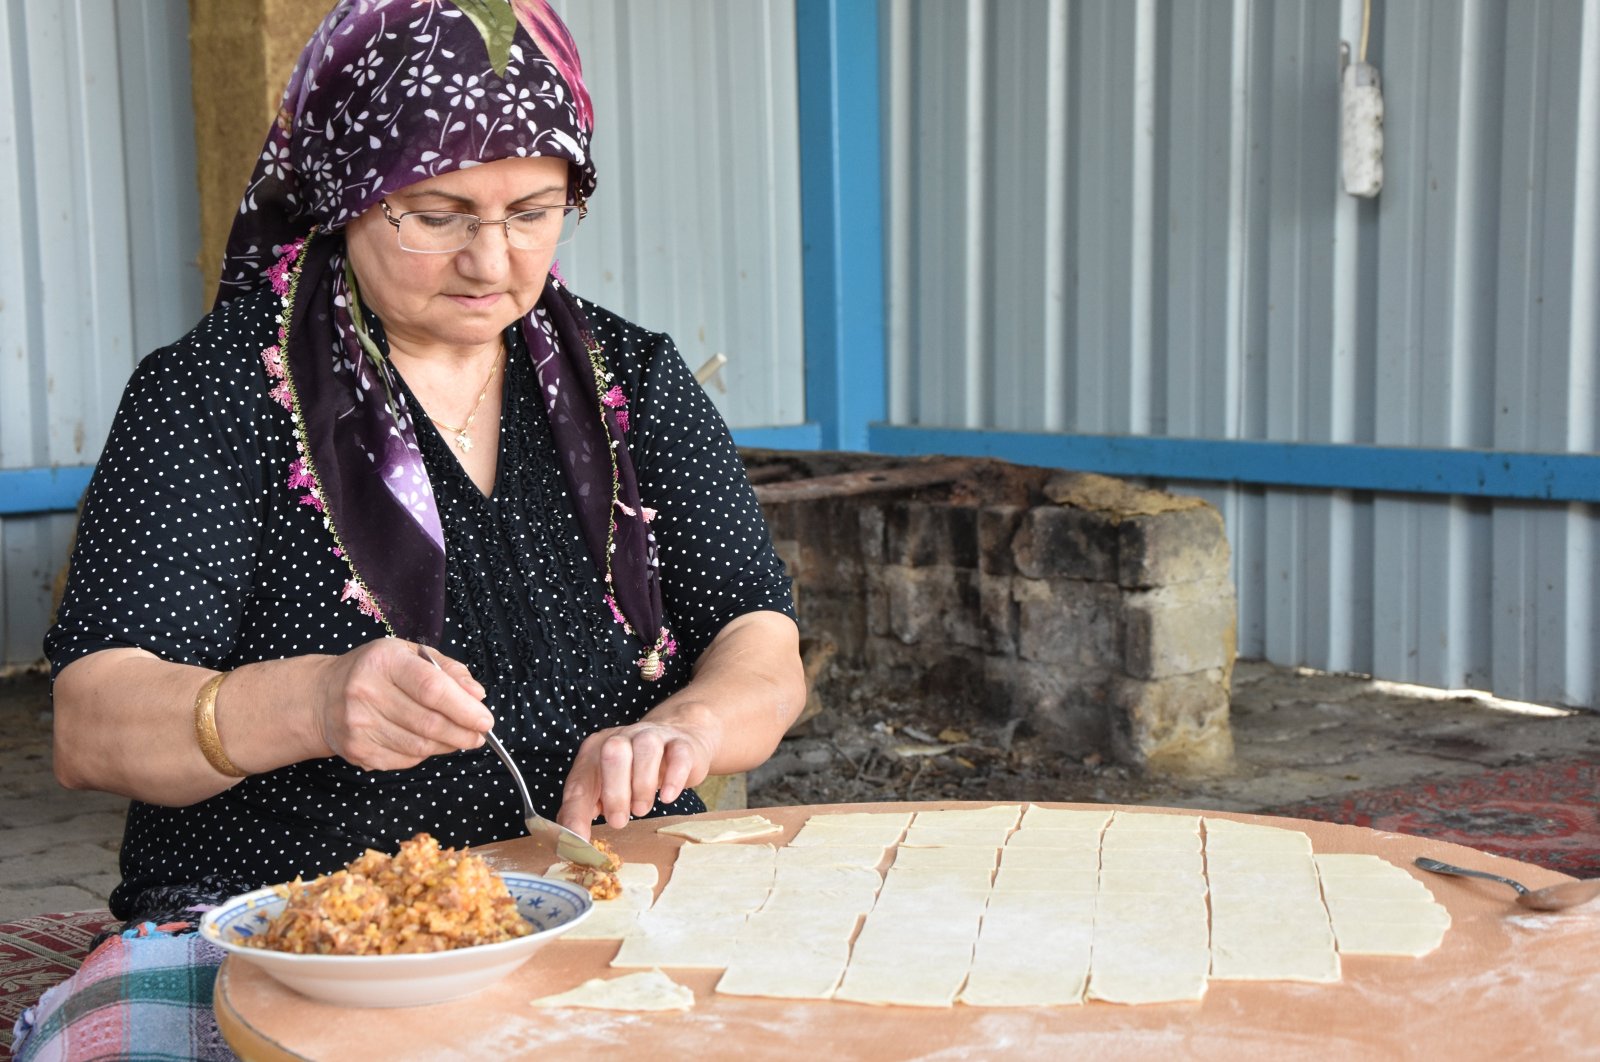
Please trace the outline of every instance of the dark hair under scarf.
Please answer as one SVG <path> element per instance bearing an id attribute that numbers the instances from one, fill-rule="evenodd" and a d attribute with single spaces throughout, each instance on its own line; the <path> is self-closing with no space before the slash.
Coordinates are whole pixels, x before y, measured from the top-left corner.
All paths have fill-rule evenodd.
<path id="1" fill-rule="evenodd" d="M 442 635 L 445 609 L 445 556 L 441 525 L 416 439 L 414 421 L 385 358 L 366 336 L 338 231 L 386 196 L 427 177 L 509 157 L 558 157 L 569 161 L 571 201 L 585 201 L 596 184 L 589 148 L 592 118 L 575 45 L 545 0 L 342 0 L 325 19 L 301 54 L 240 206 L 226 249 L 218 303 L 270 284 L 284 301 L 277 344 L 262 353 L 276 398 L 295 419 L 299 457 L 285 473 L 305 504 L 320 511 L 351 573 L 343 594 L 399 636 L 435 645 Z M 615 619 L 645 643 L 640 665 L 646 678 L 658 678 L 676 647 L 664 626 L 655 545 L 624 438 L 626 398 L 612 386 L 577 299 L 552 274 L 537 305 L 518 325 L 534 365 L 590 554 L 610 582 L 606 596 Z"/>

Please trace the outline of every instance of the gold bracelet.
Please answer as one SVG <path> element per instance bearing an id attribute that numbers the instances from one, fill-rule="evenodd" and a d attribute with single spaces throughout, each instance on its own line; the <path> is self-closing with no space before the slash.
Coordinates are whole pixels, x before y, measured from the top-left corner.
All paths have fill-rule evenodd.
<path id="1" fill-rule="evenodd" d="M 209 679 L 199 692 L 195 704 L 194 726 L 199 747 L 210 765 L 221 774 L 237 778 L 247 777 L 248 773 L 235 765 L 223 750 L 215 719 L 216 698 L 221 685 L 230 673 L 222 672 Z"/>

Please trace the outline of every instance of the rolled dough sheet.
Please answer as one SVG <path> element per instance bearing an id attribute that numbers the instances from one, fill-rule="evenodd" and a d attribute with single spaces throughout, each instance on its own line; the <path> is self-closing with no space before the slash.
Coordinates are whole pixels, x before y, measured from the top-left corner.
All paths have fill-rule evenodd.
<path id="1" fill-rule="evenodd" d="M 683 838 L 696 843 L 720 843 L 741 841 L 766 836 L 783 832 L 783 828 L 760 815 L 718 820 L 693 821 L 663 826 L 658 829 L 658 834 Z"/>
<path id="2" fill-rule="evenodd" d="M 1339 951 L 1346 954 L 1386 955 L 1420 957 L 1434 951 L 1441 943 L 1451 921 L 1447 910 L 1432 899 L 1431 891 L 1404 869 L 1382 860 L 1383 866 L 1367 861 L 1355 861 L 1317 856 L 1317 867 L 1323 872 L 1322 887 Z"/>
<path id="3" fill-rule="evenodd" d="M 539 1007 L 572 1007 L 626 1011 L 662 1011 L 691 1009 L 694 1002 L 693 991 L 673 981 L 657 968 L 652 970 L 609 979 L 601 978 L 592 979 L 569 991 L 533 1000 L 532 1005 Z"/>

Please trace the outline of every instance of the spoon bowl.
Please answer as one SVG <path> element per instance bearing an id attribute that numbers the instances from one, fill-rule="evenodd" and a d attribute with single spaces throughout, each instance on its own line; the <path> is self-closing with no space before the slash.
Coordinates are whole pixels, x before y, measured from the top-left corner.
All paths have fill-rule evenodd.
<path id="1" fill-rule="evenodd" d="M 1586 879 L 1560 883 L 1538 889 L 1531 889 L 1517 881 L 1495 874 L 1463 868 L 1425 857 L 1419 857 L 1414 860 L 1415 865 L 1429 872 L 1491 880 L 1510 886 L 1517 892 L 1516 903 L 1525 908 L 1543 911 L 1564 910 L 1587 902 L 1600 894 L 1600 879 Z"/>

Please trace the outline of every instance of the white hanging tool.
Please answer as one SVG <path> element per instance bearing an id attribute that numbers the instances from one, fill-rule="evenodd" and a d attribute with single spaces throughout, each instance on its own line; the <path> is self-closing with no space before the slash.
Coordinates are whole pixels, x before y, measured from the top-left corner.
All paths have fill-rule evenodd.
<path id="1" fill-rule="evenodd" d="M 697 382 L 704 386 L 709 382 L 713 382 L 720 393 L 726 393 L 726 385 L 720 375 L 720 371 L 728 362 L 727 356 L 719 352 L 714 354 L 693 373 Z"/>
<path id="2" fill-rule="evenodd" d="M 1379 70 L 1366 61 L 1371 19 L 1371 0 L 1364 0 L 1361 35 L 1357 62 L 1348 62 L 1348 45 L 1346 45 L 1341 80 L 1340 152 L 1343 188 L 1348 194 L 1368 198 L 1377 196 L 1383 185 L 1383 100 Z"/>

